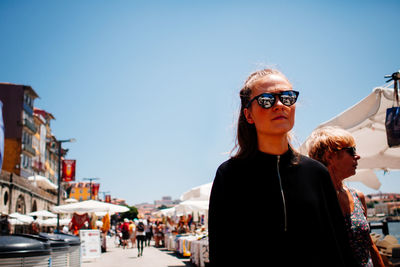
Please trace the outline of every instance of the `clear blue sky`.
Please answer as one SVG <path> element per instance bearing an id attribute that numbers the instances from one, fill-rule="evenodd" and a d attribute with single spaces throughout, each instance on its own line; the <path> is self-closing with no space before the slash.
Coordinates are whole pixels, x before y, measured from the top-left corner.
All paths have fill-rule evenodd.
<path id="1" fill-rule="evenodd" d="M 176 198 L 192 187 L 212 181 L 218 166 L 227 159 L 234 142 L 235 132 L 235 120 L 239 106 L 238 92 L 245 78 L 254 70 L 271 65 L 283 71 L 301 93 L 298 103 L 294 133 L 299 143 L 303 142 L 316 126 L 336 115 L 370 93 L 372 89 L 385 83 L 384 75 L 400 69 L 399 35 L 398 30 L 400 1 L 177 1 L 173 0 L 163 1 L 25 1 L 1 0 L 0 5 L 0 81 L 31 85 L 40 96 L 35 105 L 53 114 L 57 119 L 51 123 L 53 131 L 58 139 L 76 138 L 78 142 L 64 145 L 70 149 L 68 158 L 77 159 L 77 177 L 100 177 L 101 191 L 110 191 L 112 196 L 126 199 L 129 204 L 152 201 L 166 195 Z M 383 192 L 400 192 L 400 174 L 395 172 L 381 178 Z M 374 191 L 353 183 L 367 193 Z"/>

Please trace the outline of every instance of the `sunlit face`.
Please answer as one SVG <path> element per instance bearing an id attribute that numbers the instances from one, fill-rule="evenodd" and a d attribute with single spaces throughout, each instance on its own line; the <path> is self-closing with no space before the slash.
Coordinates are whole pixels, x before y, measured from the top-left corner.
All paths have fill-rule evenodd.
<path id="1" fill-rule="evenodd" d="M 361 157 L 356 153 L 353 155 L 344 149 L 339 151 L 333 152 L 336 153 L 332 156 L 330 162 L 329 160 L 329 165 L 333 167 L 337 176 L 343 178 L 341 179 L 345 179 L 351 176 L 355 175 L 357 166 L 358 165 L 358 161 Z"/>
<path id="2" fill-rule="evenodd" d="M 295 104 L 291 106 L 284 106 L 279 99 L 276 99 L 275 105 L 268 109 L 263 108 L 258 105 L 257 101 L 253 101 L 249 108 L 244 108 L 244 114 L 248 123 L 256 125 L 255 126 L 258 136 L 285 135 L 293 128 L 295 115 Z M 250 99 L 263 93 L 279 93 L 279 92 L 292 90 L 292 86 L 286 78 L 279 74 L 270 74 L 255 82 Z"/>

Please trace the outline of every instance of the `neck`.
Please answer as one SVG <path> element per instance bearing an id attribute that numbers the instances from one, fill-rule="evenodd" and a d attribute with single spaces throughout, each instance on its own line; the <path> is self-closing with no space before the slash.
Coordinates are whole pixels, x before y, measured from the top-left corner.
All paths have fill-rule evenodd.
<path id="1" fill-rule="evenodd" d="M 335 187 L 336 191 L 340 191 L 343 190 L 344 185 L 343 182 L 343 178 L 339 175 L 336 173 L 338 172 L 334 170 L 336 169 L 331 166 L 328 166 L 328 170 L 330 174 L 334 187 Z"/>
<path id="2" fill-rule="evenodd" d="M 274 136 L 272 137 L 270 136 L 263 138 L 258 137 L 258 149 L 262 152 L 269 154 L 276 155 L 281 155 L 285 153 L 288 149 L 288 144 L 289 146 L 288 140 L 286 135 L 282 135 L 284 136 Z"/>

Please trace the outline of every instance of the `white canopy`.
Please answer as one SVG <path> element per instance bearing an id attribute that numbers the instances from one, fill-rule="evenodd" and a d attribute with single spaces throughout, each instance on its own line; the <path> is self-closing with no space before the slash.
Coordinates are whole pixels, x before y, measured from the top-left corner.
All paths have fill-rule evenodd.
<path id="1" fill-rule="evenodd" d="M 122 212 L 126 212 L 130 210 L 127 207 L 98 201 L 94 200 L 86 200 L 88 201 L 84 201 L 75 203 L 52 207 L 52 211 L 56 213 L 72 213 L 76 212 L 79 213 L 102 212 L 108 212 L 111 214 Z"/>
<path id="2" fill-rule="evenodd" d="M 317 128 L 328 126 L 338 126 L 352 133 L 356 141 L 357 153 L 362 157 L 358 162 L 358 169 L 356 174 L 346 180 L 351 181 L 361 181 L 367 186 L 376 190 L 380 188 L 381 184 L 373 170 L 386 170 L 391 169 L 396 170 L 400 170 L 400 147 L 396 148 L 389 148 L 387 142 L 386 131 L 385 127 L 386 109 L 393 107 L 393 89 L 385 88 L 375 88 L 369 95 L 356 104 L 327 122 L 321 124 Z M 304 154 L 308 152 L 307 141 L 300 147 L 300 151 Z"/>
<path id="3" fill-rule="evenodd" d="M 212 185 L 212 183 L 208 183 L 193 188 L 186 192 L 182 194 L 180 198 L 182 201 L 191 200 L 208 201 L 210 196 Z"/>
<path id="4" fill-rule="evenodd" d="M 29 224 L 34 221 L 33 217 L 26 215 L 21 214 L 17 212 L 10 214 L 9 217 L 16 220 L 16 223 L 14 224 Z"/>
<path id="5" fill-rule="evenodd" d="M 196 213 L 198 212 L 204 214 L 208 212 L 209 202 L 208 200 L 188 200 L 182 202 L 176 206 L 174 207 L 177 214 L 187 214 Z"/>
<path id="6" fill-rule="evenodd" d="M 56 218 L 57 216 L 57 215 L 46 210 L 39 210 L 41 211 L 37 211 L 29 213 L 28 215 L 32 216 L 43 217 L 47 217 Z"/>
<path id="7" fill-rule="evenodd" d="M 28 177 L 28 180 L 32 182 L 38 186 L 44 189 L 51 190 L 57 190 L 58 186 L 53 183 L 47 178 L 43 176 L 37 175 L 32 176 Z"/>
<path id="8" fill-rule="evenodd" d="M 171 208 L 162 209 L 152 213 L 152 215 L 158 217 L 167 216 L 171 216 L 175 215 L 175 207 L 171 207 Z"/>
<path id="9" fill-rule="evenodd" d="M 56 226 L 57 224 L 57 220 L 56 218 L 52 218 L 50 219 L 42 220 L 42 221 L 38 223 L 42 226 Z M 68 225 L 70 223 L 71 219 L 72 218 L 68 218 L 64 219 L 61 219 L 59 220 L 59 224 L 63 226 L 64 225 Z"/>
<path id="10" fill-rule="evenodd" d="M 74 198 L 69 198 L 64 201 L 67 203 L 75 203 L 79 201 Z"/>

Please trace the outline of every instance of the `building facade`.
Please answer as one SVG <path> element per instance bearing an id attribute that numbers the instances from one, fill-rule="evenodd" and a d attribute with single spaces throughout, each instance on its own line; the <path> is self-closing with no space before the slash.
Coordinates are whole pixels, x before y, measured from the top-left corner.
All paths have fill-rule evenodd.
<path id="1" fill-rule="evenodd" d="M 97 200 L 98 200 L 98 195 L 100 184 L 98 183 L 80 182 L 76 182 L 78 183 L 71 183 L 70 186 L 71 186 L 69 196 L 71 198 L 73 198 L 79 201 L 90 200 L 90 199 Z"/>
<path id="2" fill-rule="evenodd" d="M 10 214 L 16 212 L 23 214 L 39 210 L 50 210 L 51 207 L 57 204 L 57 195 L 32 185 L 26 178 L 19 176 L 14 173 L 10 173 L 6 171 L 2 171 L 0 175 L 0 212 L 3 213 Z"/>
<path id="3" fill-rule="evenodd" d="M 52 183 L 57 184 L 58 174 L 58 152 L 57 139 L 51 134 L 50 122 L 55 116 L 43 110 L 34 107 L 34 102 L 38 95 L 31 86 L 21 85 L 6 83 L 0 83 L 0 99 L 3 104 L 4 138 L 4 153 L 1 177 L 0 178 L 0 211 L 6 212 L 6 211 L 26 213 L 40 209 L 47 209 L 56 204 L 57 194 L 56 190 L 41 189 L 39 184 L 29 182 L 27 178 L 31 176 L 39 175 L 48 178 Z M 66 150 L 62 150 L 61 156 L 65 155 Z"/>

